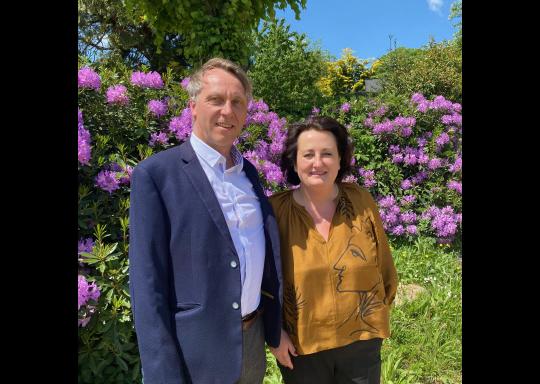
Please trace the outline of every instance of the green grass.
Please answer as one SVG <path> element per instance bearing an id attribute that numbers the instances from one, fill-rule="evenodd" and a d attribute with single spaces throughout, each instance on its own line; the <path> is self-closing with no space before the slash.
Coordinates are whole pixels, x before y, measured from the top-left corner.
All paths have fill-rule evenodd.
<path id="1" fill-rule="evenodd" d="M 462 332 L 461 323 L 461 266 L 458 260 L 458 252 L 436 245 L 433 240 L 423 238 L 410 245 L 402 245 L 391 248 L 401 284 L 417 284 L 423 286 L 427 291 L 414 300 L 393 308 L 391 316 L 391 337 L 384 341 L 382 349 L 382 384 L 461 384 L 461 356 L 462 352 L 461 339 Z M 264 384 L 278 384 L 282 382 L 279 370 L 271 353 L 267 351 L 267 368 Z"/>

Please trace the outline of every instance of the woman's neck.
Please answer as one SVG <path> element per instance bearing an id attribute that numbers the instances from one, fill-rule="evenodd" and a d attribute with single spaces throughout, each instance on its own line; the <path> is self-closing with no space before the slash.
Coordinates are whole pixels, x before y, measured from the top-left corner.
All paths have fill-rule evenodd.
<path id="1" fill-rule="evenodd" d="M 329 186 L 323 186 L 315 188 L 311 187 L 307 187 L 301 184 L 297 191 L 298 195 L 302 201 L 303 205 L 313 206 L 317 206 L 324 205 L 335 200 L 338 194 L 339 190 L 337 185 L 335 183 Z"/>

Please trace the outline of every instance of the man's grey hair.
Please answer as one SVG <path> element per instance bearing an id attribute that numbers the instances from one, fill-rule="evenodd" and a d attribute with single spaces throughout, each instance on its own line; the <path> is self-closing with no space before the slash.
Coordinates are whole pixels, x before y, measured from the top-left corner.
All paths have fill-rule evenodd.
<path id="1" fill-rule="evenodd" d="M 237 78 L 241 83 L 245 91 L 245 96 L 249 102 L 252 98 L 252 86 L 249 78 L 241 67 L 229 60 L 221 58 L 212 58 L 200 67 L 191 77 L 187 87 L 187 91 L 191 100 L 195 101 L 203 86 L 202 82 L 204 74 L 209 70 L 217 68 L 227 71 Z"/>

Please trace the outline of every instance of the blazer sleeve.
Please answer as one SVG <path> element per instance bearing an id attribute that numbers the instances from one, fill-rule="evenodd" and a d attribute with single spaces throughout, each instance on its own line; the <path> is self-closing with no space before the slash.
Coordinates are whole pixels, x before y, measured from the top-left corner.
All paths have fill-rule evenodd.
<path id="1" fill-rule="evenodd" d="M 176 338 L 174 323 L 174 314 L 171 307 L 169 238 L 170 224 L 160 193 L 154 181 L 146 169 L 139 166 L 134 169 L 131 181 L 130 212 L 129 282 L 132 308 L 142 367 L 144 384 L 161 383 L 187 383 L 180 347 Z"/>

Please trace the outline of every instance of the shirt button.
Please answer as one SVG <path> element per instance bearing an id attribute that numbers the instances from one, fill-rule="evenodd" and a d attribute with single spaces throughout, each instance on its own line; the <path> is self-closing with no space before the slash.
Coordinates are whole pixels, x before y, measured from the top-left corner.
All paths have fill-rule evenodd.
<path id="1" fill-rule="evenodd" d="M 237 302 L 233 302 L 232 305 L 233 309 L 235 309 L 235 310 L 239 309 L 239 304 Z"/>
<path id="2" fill-rule="evenodd" d="M 233 259 L 230 263 L 230 265 L 232 268 L 236 268 L 237 266 L 237 262 L 234 260 Z"/>

